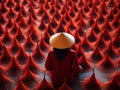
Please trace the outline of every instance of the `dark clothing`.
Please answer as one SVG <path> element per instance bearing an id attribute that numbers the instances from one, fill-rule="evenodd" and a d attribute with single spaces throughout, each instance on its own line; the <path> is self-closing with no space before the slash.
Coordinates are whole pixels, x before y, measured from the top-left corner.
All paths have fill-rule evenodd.
<path id="1" fill-rule="evenodd" d="M 71 50 L 69 50 L 61 61 L 57 59 L 57 57 L 55 53 L 55 51 L 50 51 L 47 58 L 45 65 L 46 68 L 49 72 L 50 70 L 50 76 L 53 84 L 58 85 L 62 85 L 64 81 L 64 80 L 68 83 L 66 84 L 70 84 L 74 82 L 75 78 L 75 77 L 80 71 L 79 65 L 78 64 L 77 57 L 75 51 Z"/>

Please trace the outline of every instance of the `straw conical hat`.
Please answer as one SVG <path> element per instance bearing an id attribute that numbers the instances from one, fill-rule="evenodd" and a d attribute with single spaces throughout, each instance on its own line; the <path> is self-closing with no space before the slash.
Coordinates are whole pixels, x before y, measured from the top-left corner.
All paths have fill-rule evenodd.
<path id="1" fill-rule="evenodd" d="M 62 33 L 57 33 L 51 36 L 49 40 L 51 46 L 53 46 L 55 48 L 59 49 L 63 49 L 71 47 L 74 43 L 75 42 L 75 38 L 70 34 L 69 33 L 61 32 Z"/>

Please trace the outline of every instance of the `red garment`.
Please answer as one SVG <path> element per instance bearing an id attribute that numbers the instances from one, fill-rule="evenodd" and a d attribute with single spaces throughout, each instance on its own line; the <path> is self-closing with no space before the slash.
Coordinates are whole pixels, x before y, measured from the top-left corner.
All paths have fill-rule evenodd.
<path id="1" fill-rule="evenodd" d="M 78 74 L 80 71 L 79 64 L 78 66 L 77 56 L 75 52 L 76 51 L 70 50 L 65 56 L 62 61 L 57 60 L 57 58 L 54 51 L 50 51 L 47 58 L 45 65 L 46 68 L 49 72 L 50 70 L 50 76 L 53 84 L 58 85 L 63 85 L 61 84 L 65 81 L 63 80 L 66 80 L 67 84 L 70 84 L 74 82 L 76 74 Z"/>

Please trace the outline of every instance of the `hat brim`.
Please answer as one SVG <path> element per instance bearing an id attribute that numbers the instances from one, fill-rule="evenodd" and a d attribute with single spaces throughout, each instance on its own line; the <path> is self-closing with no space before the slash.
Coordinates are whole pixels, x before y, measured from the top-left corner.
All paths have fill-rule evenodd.
<path id="1" fill-rule="evenodd" d="M 59 49 L 63 49 L 71 47 L 74 43 L 75 41 L 75 39 L 71 34 L 63 32 L 61 33 L 57 33 L 51 36 L 49 40 L 50 45 L 54 47 L 55 48 Z"/>

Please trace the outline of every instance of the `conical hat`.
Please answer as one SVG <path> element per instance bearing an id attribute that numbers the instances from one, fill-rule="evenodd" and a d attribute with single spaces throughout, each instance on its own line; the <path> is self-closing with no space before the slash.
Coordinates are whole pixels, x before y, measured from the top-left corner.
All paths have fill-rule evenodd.
<path id="1" fill-rule="evenodd" d="M 75 38 L 70 34 L 69 33 L 61 32 L 62 33 L 57 33 L 51 36 L 49 40 L 50 45 L 54 47 L 55 48 L 59 49 L 63 49 L 71 47 L 74 43 L 75 42 Z"/>

